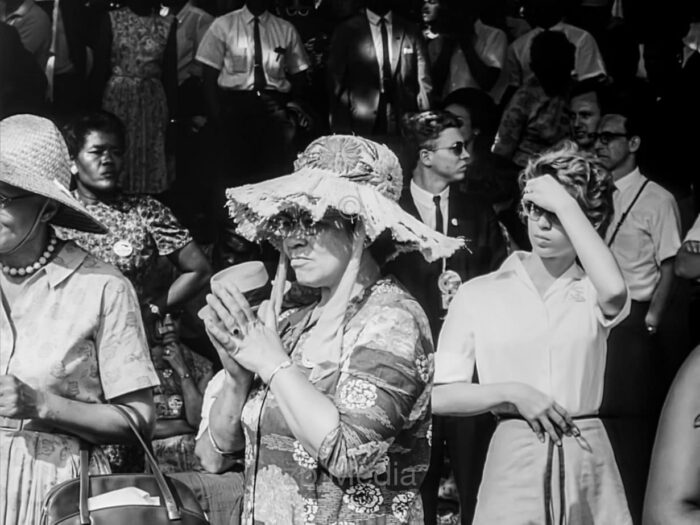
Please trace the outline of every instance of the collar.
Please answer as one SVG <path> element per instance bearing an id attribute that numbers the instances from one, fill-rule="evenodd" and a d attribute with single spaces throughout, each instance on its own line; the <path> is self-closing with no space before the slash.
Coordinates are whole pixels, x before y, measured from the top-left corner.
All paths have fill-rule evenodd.
<path id="1" fill-rule="evenodd" d="M 696 22 L 691 24 L 688 32 L 683 39 L 683 43 L 691 50 L 700 52 L 700 22 Z"/>
<path id="2" fill-rule="evenodd" d="M 244 21 L 248 24 L 252 23 L 255 17 L 245 5 L 240 11 Z M 271 14 L 266 10 L 260 15 L 258 17 L 261 23 L 265 23 Z"/>
<path id="3" fill-rule="evenodd" d="M 378 15 L 369 9 L 366 9 L 366 14 L 370 24 L 379 25 L 382 18 L 386 20 L 389 25 L 392 25 L 393 21 L 393 13 L 394 12 L 390 11 L 385 15 L 383 17 Z"/>
<path id="4" fill-rule="evenodd" d="M 78 247 L 73 242 L 67 241 L 60 249 L 56 256 L 43 268 L 46 274 L 50 285 L 55 288 L 62 282 L 75 272 L 82 264 L 89 254 Z"/>
<path id="5" fill-rule="evenodd" d="M 615 182 L 615 186 L 620 192 L 624 192 L 629 189 L 640 184 L 644 181 L 645 177 L 641 173 L 638 167 L 619 179 Z"/>
<path id="6" fill-rule="evenodd" d="M 498 271 L 499 274 L 511 273 L 516 275 L 519 279 L 532 285 L 532 281 L 523 263 L 528 259 L 533 256 L 531 252 L 523 251 L 514 251 L 503 263 Z M 555 283 L 561 283 L 569 281 L 579 280 L 585 277 L 585 272 L 575 261 L 565 272 L 556 279 Z M 554 285 L 549 289 L 555 289 Z"/>
<path id="7" fill-rule="evenodd" d="M 411 194 L 418 205 L 419 204 L 428 207 L 433 206 L 433 199 L 434 195 L 417 185 L 413 179 L 410 180 L 410 188 Z M 449 184 L 439 195 L 441 199 L 441 203 L 447 201 L 449 197 L 450 187 Z"/>
<path id="8" fill-rule="evenodd" d="M 11 18 L 20 18 L 25 16 L 33 6 L 35 0 L 25 0 L 14 12 L 10 13 L 6 13 L 5 19 L 8 20 Z"/>
<path id="9" fill-rule="evenodd" d="M 176 16 L 178 23 L 178 25 L 182 24 L 182 23 L 189 13 L 192 11 L 193 7 L 192 3 L 188 0 L 182 7 Z"/>

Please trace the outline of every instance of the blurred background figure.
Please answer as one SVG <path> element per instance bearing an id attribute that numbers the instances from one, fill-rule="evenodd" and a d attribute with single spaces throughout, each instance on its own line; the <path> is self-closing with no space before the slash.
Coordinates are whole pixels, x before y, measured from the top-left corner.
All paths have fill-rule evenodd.
<path id="1" fill-rule="evenodd" d="M 166 136 L 169 130 L 174 131 L 169 125 L 177 113 L 177 48 L 176 35 L 177 21 L 173 15 L 160 16 L 160 3 L 155 0 L 127 0 L 124 7 L 109 12 L 103 21 L 95 55 L 93 95 L 101 107 L 119 117 L 126 127 L 125 169 L 119 182 L 122 191 L 128 194 L 159 194 L 168 189 L 175 177 L 174 159 L 166 154 Z M 175 136 L 168 136 L 170 142 Z M 171 141 L 167 146 L 174 147 Z"/>
<path id="2" fill-rule="evenodd" d="M 331 131 L 335 133 L 353 133 L 385 139 L 398 134 L 400 116 L 407 112 L 430 109 L 432 86 L 426 49 L 418 27 L 403 18 L 393 11 L 395 0 L 368 0 L 366 9 L 338 26 L 332 38 L 327 67 Z"/>
<path id="3" fill-rule="evenodd" d="M 33 0 L 0 0 L 0 22 L 4 22 L 16 29 L 23 45 L 34 57 L 40 69 L 44 71 L 48 62 L 52 36 L 51 21 L 45 11 Z"/>
<path id="4" fill-rule="evenodd" d="M 571 137 L 577 144 L 580 150 L 594 153 L 594 148 L 598 124 L 607 107 L 607 89 L 598 79 L 589 79 L 575 83 L 570 93 Z"/>

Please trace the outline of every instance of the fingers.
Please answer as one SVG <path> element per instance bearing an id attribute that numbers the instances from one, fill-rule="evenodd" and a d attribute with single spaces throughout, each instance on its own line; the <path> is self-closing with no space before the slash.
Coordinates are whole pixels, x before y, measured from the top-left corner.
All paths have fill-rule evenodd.
<path id="1" fill-rule="evenodd" d="M 544 432 L 541 425 L 537 419 L 532 419 L 534 420 L 527 420 L 528 423 L 537 437 L 540 442 L 544 443 Z"/>
<path id="2" fill-rule="evenodd" d="M 547 411 L 546 415 L 549 419 L 555 426 L 555 430 L 557 430 L 558 435 L 570 435 L 571 432 L 569 424 L 563 415 L 561 414 L 552 406 Z"/>
<path id="3" fill-rule="evenodd" d="M 683 244 L 683 249 L 687 252 L 691 253 L 696 254 L 700 253 L 700 241 L 696 241 L 691 240 L 687 241 Z"/>
<path id="4" fill-rule="evenodd" d="M 223 324 L 226 330 L 236 335 L 241 332 L 244 336 L 248 324 L 254 321 L 255 317 L 248 303 L 240 291 L 234 286 L 226 287 L 218 283 L 212 283 L 212 294 L 208 294 L 206 298 L 209 307 Z"/>
<path id="5" fill-rule="evenodd" d="M 571 433 L 574 437 L 578 437 L 581 433 L 580 430 L 566 410 L 557 403 L 555 401 L 552 408 L 563 418 L 567 425 Z"/>
<path id="6" fill-rule="evenodd" d="M 264 300 L 260 305 L 257 314 L 258 314 L 258 318 L 265 326 L 269 327 L 274 328 L 276 324 L 276 318 L 273 308 L 273 303 L 269 300 Z"/>
<path id="7" fill-rule="evenodd" d="M 554 426 L 547 415 L 548 414 L 544 414 L 538 418 L 538 420 L 544 430 L 557 445 L 561 447 L 561 439 L 560 435 L 557 431 L 557 427 Z"/>
<path id="8" fill-rule="evenodd" d="M 212 343 L 220 354 L 228 356 L 234 355 L 238 345 L 236 338 L 226 331 L 222 329 L 213 322 L 209 320 L 205 320 L 205 329 Z M 220 355 L 223 359 L 224 356 Z"/>

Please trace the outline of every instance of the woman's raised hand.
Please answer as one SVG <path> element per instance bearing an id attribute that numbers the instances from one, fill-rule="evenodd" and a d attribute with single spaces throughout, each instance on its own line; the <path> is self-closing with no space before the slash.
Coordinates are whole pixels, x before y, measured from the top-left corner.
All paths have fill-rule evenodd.
<path id="1" fill-rule="evenodd" d="M 550 175 L 542 175 L 528 180 L 523 190 L 523 200 L 534 204 L 548 211 L 558 215 L 567 206 L 573 204 L 578 206 L 575 200 L 557 180 Z"/>
<path id="2" fill-rule="evenodd" d="M 538 390 L 528 385 L 521 383 L 514 383 L 510 386 L 511 391 L 509 396 L 510 400 L 515 406 L 520 414 L 528 422 L 540 441 L 544 442 L 546 432 L 557 445 L 561 445 L 561 435 L 580 436 L 580 431 L 564 408 L 559 405 L 550 397 Z"/>

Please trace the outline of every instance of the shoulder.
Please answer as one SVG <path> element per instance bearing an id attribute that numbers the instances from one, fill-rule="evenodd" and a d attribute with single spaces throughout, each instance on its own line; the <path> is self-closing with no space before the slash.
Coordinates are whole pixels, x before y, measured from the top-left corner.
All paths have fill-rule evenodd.
<path id="1" fill-rule="evenodd" d="M 662 203 L 667 205 L 675 202 L 675 198 L 672 193 L 659 184 L 651 180 L 648 181 L 647 188 L 650 196 L 651 196 L 656 200 Z"/>
<path id="2" fill-rule="evenodd" d="M 239 11 L 233 11 L 215 18 L 212 23 L 211 28 L 215 28 L 219 29 L 228 30 L 233 27 L 235 23 L 240 17 Z"/>
<path id="3" fill-rule="evenodd" d="M 213 21 L 214 17 L 210 14 L 199 7 L 191 6 L 190 10 L 191 14 L 199 20 Z"/>
<path id="4" fill-rule="evenodd" d="M 117 285 L 120 283 L 130 283 L 117 268 L 112 265 L 101 260 L 77 245 L 74 241 L 67 241 L 55 259 L 57 263 L 65 268 L 75 268 L 75 274 L 81 280 L 85 279 L 89 280 L 94 284 L 105 286 L 109 284 Z"/>
<path id="5" fill-rule="evenodd" d="M 367 328 L 376 328 L 375 323 L 381 320 L 385 327 L 386 320 L 390 320 L 396 324 L 414 328 L 419 332 L 429 333 L 427 317 L 418 303 L 397 280 L 390 277 L 382 279 L 375 284 L 367 301 L 361 308 L 363 322 L 367 322 Z"/>

